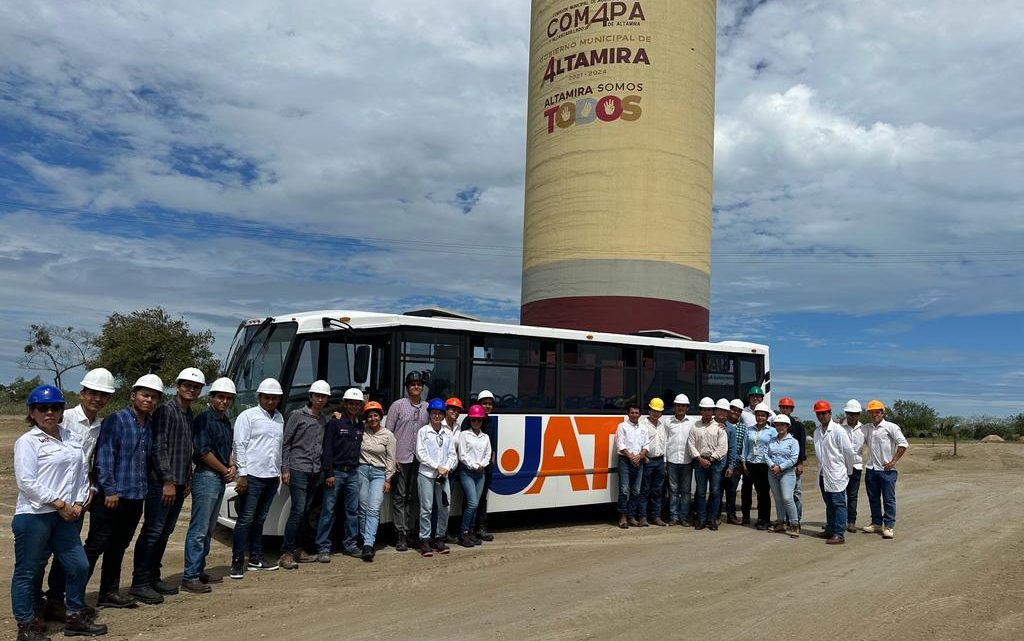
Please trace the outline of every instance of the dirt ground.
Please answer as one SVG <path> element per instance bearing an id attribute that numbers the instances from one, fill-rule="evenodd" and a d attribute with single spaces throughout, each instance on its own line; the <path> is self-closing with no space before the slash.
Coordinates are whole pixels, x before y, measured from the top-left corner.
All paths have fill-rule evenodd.
<path id="1" fill-rule="evenodd" d="M 958 458 L 951 458 L 951 446 L 914 443 L 900 467 L 897 539 L 889 541 L 863 533 L 849 535 L 846 546 L 829 546 L 808 534 L 818 531 L 825 510 L 816 489 L 805 488 L 804 536 L 797 540 L 744 527 L 723 525 L 717 533 L 677 527 L 621 530 L 606 522 L 552 523 L 550 518 L 527 514 L 497 531 L 497 541 L 474 549 L 453 548 L 451 555 L 429 559 L 384 548 L 372 564 L 336 555 L 331 565 L 303 565 L 299 570 L 249 574 L 241 581 L 226 580 L 209 595 L 173 595 L 164 605 L 101 612 L 100 621 L 110 625 L 109 639 L 196 639 L 200 638 L 337 639 L 578 639 L 699 638 L 703 640 L 841 638 L 1021 640 L 1024 629 L 1024 444 L 961 444 Z M 0 498 L 3 526 L 0 530 L 0 576 L 11 576 L 14 544 L 9 526 L 17 492 L 12 476 L 12 445 L 23 428 L 15 418 L 0 418 Z M 230 555 L 229 536 L 221 531 L 210 555 L 214 572 L 226 574 Z M 188 503 L 165 558 L 166 568 L 180 568 Z M 10 610 L 5 605 L 0 635 L 16 636 Z M 866 495 L 861 490 L 860 513 L 867 515 Z M 166 573 L 166 578 L 177 581 L 181 570 Z M 95 599 L 95 578 L 90 585 L 89 600 Z"/>

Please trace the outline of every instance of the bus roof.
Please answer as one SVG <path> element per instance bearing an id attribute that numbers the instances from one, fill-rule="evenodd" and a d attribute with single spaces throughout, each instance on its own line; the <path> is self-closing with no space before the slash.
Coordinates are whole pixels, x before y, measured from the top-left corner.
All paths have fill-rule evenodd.
<path id="1" fill-rule="evenodd" d="M 726 341 L 715 343 L 689 340 L 566 329 L 462 320 L 440 317 L 415 316 L 346 310 L 318 310 L 273 316 L 274 322 L 297 322 L 297 334 L 331 331 L 340 331 L 341 327 L 327 325 L 324 321 L 344 321 L 354 330 L 405 327 L 411 327 L 570 340 L 588 342 L 627 344 L 642 346 L 693 349 L 710 349 L 729 352 L 766 354 L 769 350 L 766 345 L 740 341 Z M 242 326 L 262 324 L 266 318 L 243 321 Z"/>

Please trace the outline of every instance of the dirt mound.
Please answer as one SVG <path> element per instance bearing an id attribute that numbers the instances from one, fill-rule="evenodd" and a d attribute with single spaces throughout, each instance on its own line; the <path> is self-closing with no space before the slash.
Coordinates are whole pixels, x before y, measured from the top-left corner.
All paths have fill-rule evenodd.
<path id="1" fill-rule="evenodd" d="M 993 434 L 985 437 L 981 439 L 981 442 L 986 443 L 1000 443 L 1005 442 L 1005 439 L 997 435 Z"/>

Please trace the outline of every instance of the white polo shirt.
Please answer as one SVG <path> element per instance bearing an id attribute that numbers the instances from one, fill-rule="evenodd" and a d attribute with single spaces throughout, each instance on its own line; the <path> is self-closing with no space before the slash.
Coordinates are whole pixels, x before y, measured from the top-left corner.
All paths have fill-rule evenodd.
<path id="1" fill-rule="evenodd" d="M 271 478 L 279 476 L 281 472 L 284 419 L 281 413 L 275 410 L 273 416 L 257 405 L 241 412 L 235 420 L 233 432 L 234 449 L 238 476 L 250 476 L 260 478 Z"/>
<path id="2" fill-rule="evenodd" d="M 666 436 L 666 458 L 669 463 L 678 464 L 692 464 L 692 458 L 689 453 L 687 447 L 688 438 L 696 418 L 688 415 L 678 420 L 674 414 L 666 418 L 663 416 L 662 420 L 664 424 Z"/>
<path id="3" fill-rule="evenodd" d="M 631 454 L 635 455 L 641 453 L 649 444 L 650 436 L 645 426 L 640 422 L 634 424 L 627 419 L 620 423 L 616 431 L 615 444 L 616 453 L 625 450 Z"/>
<path id="4" fill-rule="evenodd" d="M 867 445 L 866 460 L 866 469 L 877 470 L 884 470 L 884 465 L 891 461 L 899 447 L 909 448 L 909 444 L 899 426 L 889 421 L 884 420 L 876 427 L 872 422 L 864 426 L 865 440 Z"/>
<path id="5" fill-rule="evenodd" d="M 57 439 L 50 436 L 38 427 L 34 427 L 16 440 L 14 450 L 14 466 L 15 478 L 19 491 L 15 507 L 15 514 L 43 514 L 57 511 L 47 504 L 60 499 L 70 503 L 84 502 L 88 495 L 89 486 L 84 467 L 81 445 L 68 429 L 62 426 L 58 427 L 61 438 Z"/>

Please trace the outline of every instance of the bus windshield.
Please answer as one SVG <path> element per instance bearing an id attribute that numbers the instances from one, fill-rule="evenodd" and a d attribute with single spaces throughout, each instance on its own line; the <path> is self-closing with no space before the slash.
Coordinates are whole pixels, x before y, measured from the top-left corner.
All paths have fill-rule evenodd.
<path id="1" fill-rule="evenodd" d="M 261 381 L 267 378 L 274 378 L 280 381 L 289 350 L 297 332 L 297 324 L 293 322 L 283 322 L 263 325 L 250 339 L 247 345 L 243 342 L 233 368 L 227 373 L 235 382 L 237 390 L 235 406 L 237 412 L 256 405 L 256 391 Z M 247 327 L 239 330 L 241 332 L 251 329 Z"/>

